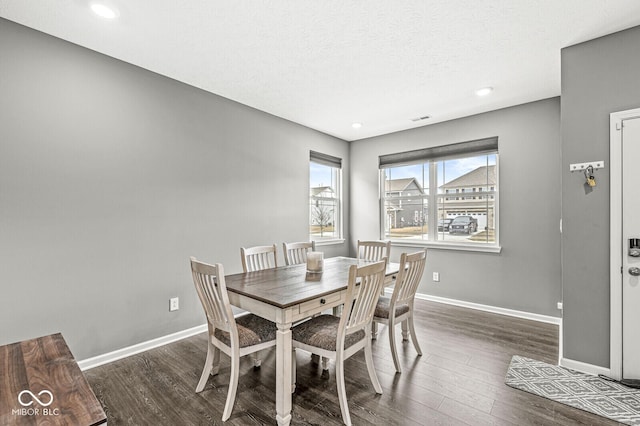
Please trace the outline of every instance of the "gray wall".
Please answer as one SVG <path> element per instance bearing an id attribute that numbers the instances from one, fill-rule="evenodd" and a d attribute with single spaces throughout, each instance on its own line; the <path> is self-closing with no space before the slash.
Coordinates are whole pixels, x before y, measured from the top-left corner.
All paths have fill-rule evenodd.
<path id="1" fill-rule="evenodd" d="M 3 305 L 0 315 L 0 345 L 61 330 L 79 360 L 204 323 L 188 271 L 188 255 L 223 263 L 229 272 L 240 271 L 239 246 L 307 239 L 308 149 L 343 157 L 345 166 L 345 236 L 351 235 L 350 245 L 323 247 L 328 256 L 353 253 L 356 239 L 379 238 L 378 155 L 498 135 L 500 139 L 500 222 L 502 254 L 430 250 L 428 269 L 420 289 L 423 293 L 554 316 L 556 301 L 563 300 L 564 357 L 604 367 L 609 366 L 609 168 L 598 172 L 598 188 L 586 195 L 579 175 L 568 173 L 568 163 L 609 159 L 608 113 L 640 107 L 639 58 L 639 27 L 562 50 L 562 103 L 555 98 L 352 143 L 347 143 L 175 81 L 0 19 L 0 283 Z M 180 296 L 181 311 L 168 313 L 168 298 Z M 441 283 L 429 280 L 432 271 L 441 272 Z M 563 213 L 562 250 L 557 223 Z M 392 258 L 412 247 L 393 247 Z"/>
<path id="2" fill-rule="evenodd" d="M 191 280 L 189 256 L 224 264 L 227 272 L 241 271 L 239 247 L 308 238 L 309 149 L 344 158 L 344 181 L 347 200 L 349 184 L 349 145 L 345 142 L 97 53 L 0 19 L 0 281 L 2 304 L 0 311 L 0 345 L 59 331 L 63 333 L 77 359 L 83 359 L 205 323 Z M 347 244 L 322 248 L 328 256 L 348 254 Z M 180 296 L 181 310 L 168 312 L 169 297 Z"/>
<path id="3" fill-rule="evenodd" d="M 380 239 L 380 222 L 378 155 L 386 154 L 495 136 L 499 136 L 500 192 L 499 221 L 502 252 L 498 254 L 430 249 L 428 256 L 428 264 L 419 292 L 427 294 L 556 317 L 561 315 L 555 304 L 561 300 L 560 241 L 560 102 L 559 97 L 545 100 L 397 133 L 351 143 L 351 230 L 352 234 L 351 249 L 353 254 L 357 239 Z M 397 259 L 402 251 L 418 250 L 410 247 L 393 247 L 392 257 Z M 440 272 L 440 283 L 431 282 L 432 271 Z"/>
<path id="4" fill-rule="evenodd" d="M 640 107 L 640 58 L 638 47 L 640 43 L 640 26 L 628 30 L 567 48 L 562 50 L 562 206 L 563 228 L 562 242 L 564 309 L 563 318 L 564 358 L 609 368 L 610 305 L 609 290 L 609 249 L 610 245 L 609 218 L 609 113 Z M 581 173 L 569 173 L 569 164 L 596 160 L 606 160 L 606 169 L 596 171 L 598 186 L 590 193 L 586 194 L 583 187 L 584 177 Z"/>

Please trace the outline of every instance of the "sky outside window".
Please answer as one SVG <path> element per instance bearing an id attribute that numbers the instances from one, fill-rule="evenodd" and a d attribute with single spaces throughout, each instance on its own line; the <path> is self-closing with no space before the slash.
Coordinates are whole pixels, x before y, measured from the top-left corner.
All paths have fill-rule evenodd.
<path id="1" fill-rule="evenodd" d="M 310 165 L 310 187 L 328 186 L 335 187 L 335 185 L 333 168 L 331 167 L 311 162 Z"/>

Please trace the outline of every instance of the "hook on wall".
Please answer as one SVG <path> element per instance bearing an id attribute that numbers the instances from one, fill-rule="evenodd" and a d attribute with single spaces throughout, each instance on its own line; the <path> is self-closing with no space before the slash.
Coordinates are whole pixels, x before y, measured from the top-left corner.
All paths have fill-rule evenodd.
<path id="1" fill-rule="evenodd" d="M 590 167 L 594 170 L 600 169 L 605 167 L 605 163 L 603 159 L 599 161 L 595 161 L 582 163 L 578 163 L 570 164 L 569 168 L 571 172 L 586 170 L 589 166 Z"/>
<path id="2" fill-rule="evenodd" d="M 586 182 L 585 184 L 590 188 L 596 187 L 596 182 L 594 174 L 594 171 L 605 167 L 604 161 L 596 161 L 585 163 L 580 163 L 570 164 L 570 172 L 583 171 L 585 178 Z"/>

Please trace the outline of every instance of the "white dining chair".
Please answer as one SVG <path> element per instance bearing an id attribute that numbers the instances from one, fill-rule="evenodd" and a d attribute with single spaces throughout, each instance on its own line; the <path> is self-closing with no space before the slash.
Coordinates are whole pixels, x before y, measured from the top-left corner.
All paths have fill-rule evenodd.
<path id="1" fill-rule="evenodd" d="M 372 261 L 379 261 L 385 258 L 390 259 L 390 254 L 391 242 L 389 241 L 374 240 L 370 241 L 365 241 L 357 240 L 357 259 L 361 260 Z"/>
<path id="2" fill-rule="evenodd" d="M 220 263 L 213 265 L 202 263 L 191 257 L 191 270 L 196 291 L 206 314 L 208 330 L 208 340 L 206 361 L 195 392 L 201 392 L 204 388 L 210 375 L 217 375 L 219 371 L 220 357 L 221 350 L 231 358 L 230 380 L 222 420 L 226 421 L 231 415 L 235 401 L 239 375 L 240 357 L 251 354 L 254 356 L 254 365 L 259 367 L 259 361 L 254 355 L 259 351 L 276 345 L 276 328 L 274 323 L 252 314 L 243 315 L 235 319 L 229 300 L 226 287 L 223 267 Z"/>
<path id="3" fill-rule="evenodd" d="M 301 349 L 323 357 L 323 370 L 327 372 L 327 365 L 326 358 L 335 360 L 337 390 L 343 421 L 346 425 L 352 425 L 347 402 L 344 375 L 344 361 L 364 348 L 366 363 L 370 379 L 376 393 L 381 394 L 382 388 L 378 380 L 373 363 L 371 340 L 371 327 L 374 311 L 379 296 L 384 284 L 387 259 L 358 268 L 355 264 L 350 267 L 343 314 L 339 317 L 327 314 L 315 317 L 292 328 L 292 342 L 294 350 Z M 295 355 L 292 360 L 295 364 Z"/>
<path id="4" fill-rule="evenodd" d="M 273 268 L 277 267 L 277 254 L 276 245 L 274 244 L 269 246 L 258 246 L 246 248 L 244 247 L 241 248 L 241 257 L 243 269 L 245 273 L 250 272 Z"/>
<path id="5" fill-rule="evenodd" d="M 415 295 L 424 271 L 427 253 L 425 249 L 412 254 L 402 253 L 400 260 L 399 270 L 391 298 L 382 295 L 377 302 L 374 314 L 372 328 L 372 335 L 375 340 L 377 333 L 375 323 L 382 323 L 388 325 L 389 338 L 392 355 L 395 367 L 398 373 L 402 372 L 397 353 L 395 334 L 396 325 L 401 323 L 403 341 L 408 340 L 409 331 L 416 351 L 420 357 L 422 352 L 417 340 L 414 323 L 414 305 Z"/>
<path id="6" fill-rule="evenodd" d="M 283 251 L 286 265 L 292 265 L 306 263 L 307 259 L 307 253 L 310 251 L 315 251 L 315 240 L 310 242 L 303 242 L 283 243 Z"/>

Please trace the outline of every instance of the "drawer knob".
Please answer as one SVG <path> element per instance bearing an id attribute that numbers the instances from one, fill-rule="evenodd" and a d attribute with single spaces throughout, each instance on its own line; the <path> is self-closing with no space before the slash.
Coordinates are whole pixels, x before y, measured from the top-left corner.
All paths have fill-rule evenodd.
<path id="1" fill-rule="evenodd" d="M 322 304 L 326 304 L 326 300 L 323 298 L 321 299 L 320 300 L 321 305 Z"/>

